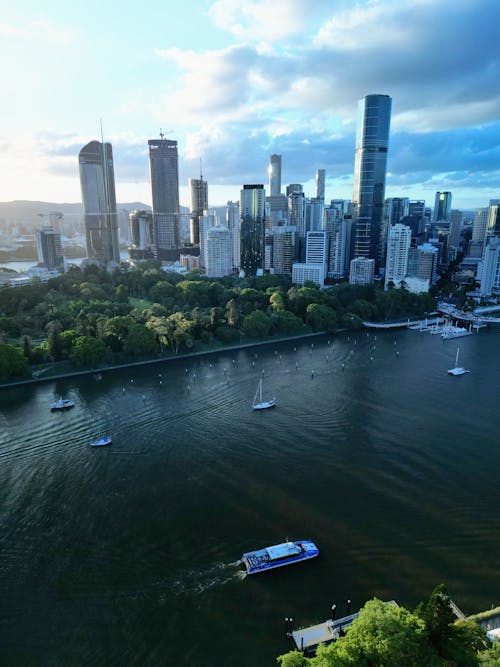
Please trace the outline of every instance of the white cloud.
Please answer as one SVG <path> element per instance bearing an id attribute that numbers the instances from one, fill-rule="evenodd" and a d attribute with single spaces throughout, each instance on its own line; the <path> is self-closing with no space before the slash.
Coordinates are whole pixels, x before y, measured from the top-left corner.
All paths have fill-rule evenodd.
<path id="1" fill-rule="evenodd" d="M 302 32 L 307 21 L 307 15 L 310 10 L 301 0 L 216 0 L 207 12 L 217 26 L 230 32 L 240 40 L 253 41 L 273 42 L 296 35 Z"/>
<path id="2" fill-rule="evenodd" d="M 35 39 L 40 38 L 46 40 L 51 40 L 60 43 L 69 43 L 73 41 L 75 37 L 74 33 L 70 31 L 61 30 L 53 26 L 50 22 L 43 20 L 36 20 L 28 22 L 25 26 L 18 26 L 4 23 L 0 23 L 0 34 L 9 35 L 16 37 Z"/>

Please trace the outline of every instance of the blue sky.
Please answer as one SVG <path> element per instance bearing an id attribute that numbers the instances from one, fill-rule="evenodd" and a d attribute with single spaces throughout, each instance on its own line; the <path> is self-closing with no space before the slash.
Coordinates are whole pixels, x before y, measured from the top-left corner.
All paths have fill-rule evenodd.
<path id="1" fill-rule="evenodd" d="M 146 142 L 163 128 L 168 137 L 179 141 L 181 201 L 187 203 L 187 179 L 198 175 L 200 157 L 209 187 L 209 203 L 216 206 L 238 197 L 242 183 L 266 182 L 268 157 L 273 151 L 283 154 L 283 183 L 304 182 L 306 193 L 312 195 L 315 169 L 327 169 L 326 196 L 351 198 L 357 101 L 367 93 L 391 94 L 393 103 L 386 195 L 424 198 L 432 206 L 436 190 L 452 190 L 454 207 L 473 208 L 500 196 L 500 52 L 497 35 L 500 13 L 498 0 L 313 0 L 187 0 L 180 2 L 149 0 L 92 0 L 68 2 L 27 0 L 3 6 L 0 15 L 0 63 L 2 67 L 2 104 L 0 128 L 0 201 L 27 199 L 80 201 L 77 155 L 80 147 L 99 136 L 99 117 L 103 118 L 105 138 L 113 143 L 118 201 L 151 200 Z"/>

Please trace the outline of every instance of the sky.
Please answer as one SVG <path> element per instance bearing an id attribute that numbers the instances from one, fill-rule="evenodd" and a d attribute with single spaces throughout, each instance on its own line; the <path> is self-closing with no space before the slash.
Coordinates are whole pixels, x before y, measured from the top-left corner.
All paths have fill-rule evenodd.
<path id="1" fill-rule="evenodd" d="M 316 168 L 326 169 L 326 198 L 352 198 L 355 137 L 358 101 L 366 94 L 388 94 L 393 98 L 386 195 L 424 199 L 432 207 L 436 190 L 451 190 L 454 208 L 474 208 L 500 196 L 500 48 L 498 44 L 499 0 L 265 0 L 71 0 L 23 0 L 22 4 L 0 0 L 0 56 L 2 99 L 0 114 L 0 202 L 18 199 L 63 202 L 81 201 L 77 153 L 89 140 L 100 139 L 101 117 L 105 140 L 113 144 L 117 201 L 151 203 L 147 141 L 161 133 L 178 141 L 181 204 L 188 204 L 188 177 L 199 177 L 200 163 L 209 186 L 209 204 L 214 206 L 238 199 L 242 183 L 267 183 L 269 154 L 282 154 L 282 184 L 303 182 L 306 195 L 313 195 Z"/>

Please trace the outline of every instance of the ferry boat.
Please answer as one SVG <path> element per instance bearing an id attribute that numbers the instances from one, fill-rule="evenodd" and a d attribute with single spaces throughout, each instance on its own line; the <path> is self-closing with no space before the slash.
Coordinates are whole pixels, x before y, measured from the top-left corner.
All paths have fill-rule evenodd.
<path id="1" fill-rule="evenodd" d="M 246 568 L 248 574 L 252 574 L 280 567 L 316 557 L 319 553 L 319 550 L 313 542 L 308 540 L 301 540 L 299 541 L 288 541 L 280 544 L 249 552 L 243 554 L 241 559 Z"/>
<path id="2" fill-rule="evenodd" d="M 61 398 L 57 401 L 51 404 L 51 410 L 62 410 L 74 407 L 75 406 L 75 402 L 71 400 L 60 397 Z"/>
<path id="3" fill-rule="evenodd" d="M 441 336 L 443 340 L 453 339 L 465 336 L 472 335 L 472 330 L 461 327 L 453 327 L 449 329 L 442 332 Z"/>

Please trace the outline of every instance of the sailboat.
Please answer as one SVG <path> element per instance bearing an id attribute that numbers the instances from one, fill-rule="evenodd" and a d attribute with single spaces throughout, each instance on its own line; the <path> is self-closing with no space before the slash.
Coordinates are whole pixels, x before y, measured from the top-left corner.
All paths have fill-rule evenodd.
<path id="1" fill-rule="evenodd" d="M 263 401 L 262 396 L 262 377 L 259 381 L 253 402 L 253 410 L 261 410 L 269 408 L 274 407 L 276 403 L 274 397 L 268 401 Z"/>
<path id="2" fill-rule="evenodd" d="M 459 367 L 458 365 L 459 351 L 459 347 L 457 347 L 457 349 L 455 361 L 455 367 L 451 369 L 448 370 L 448 374 L 456 376 L 462 375 L 469 372 L 468 370 L 467 370 L 463 367 Z"/>

